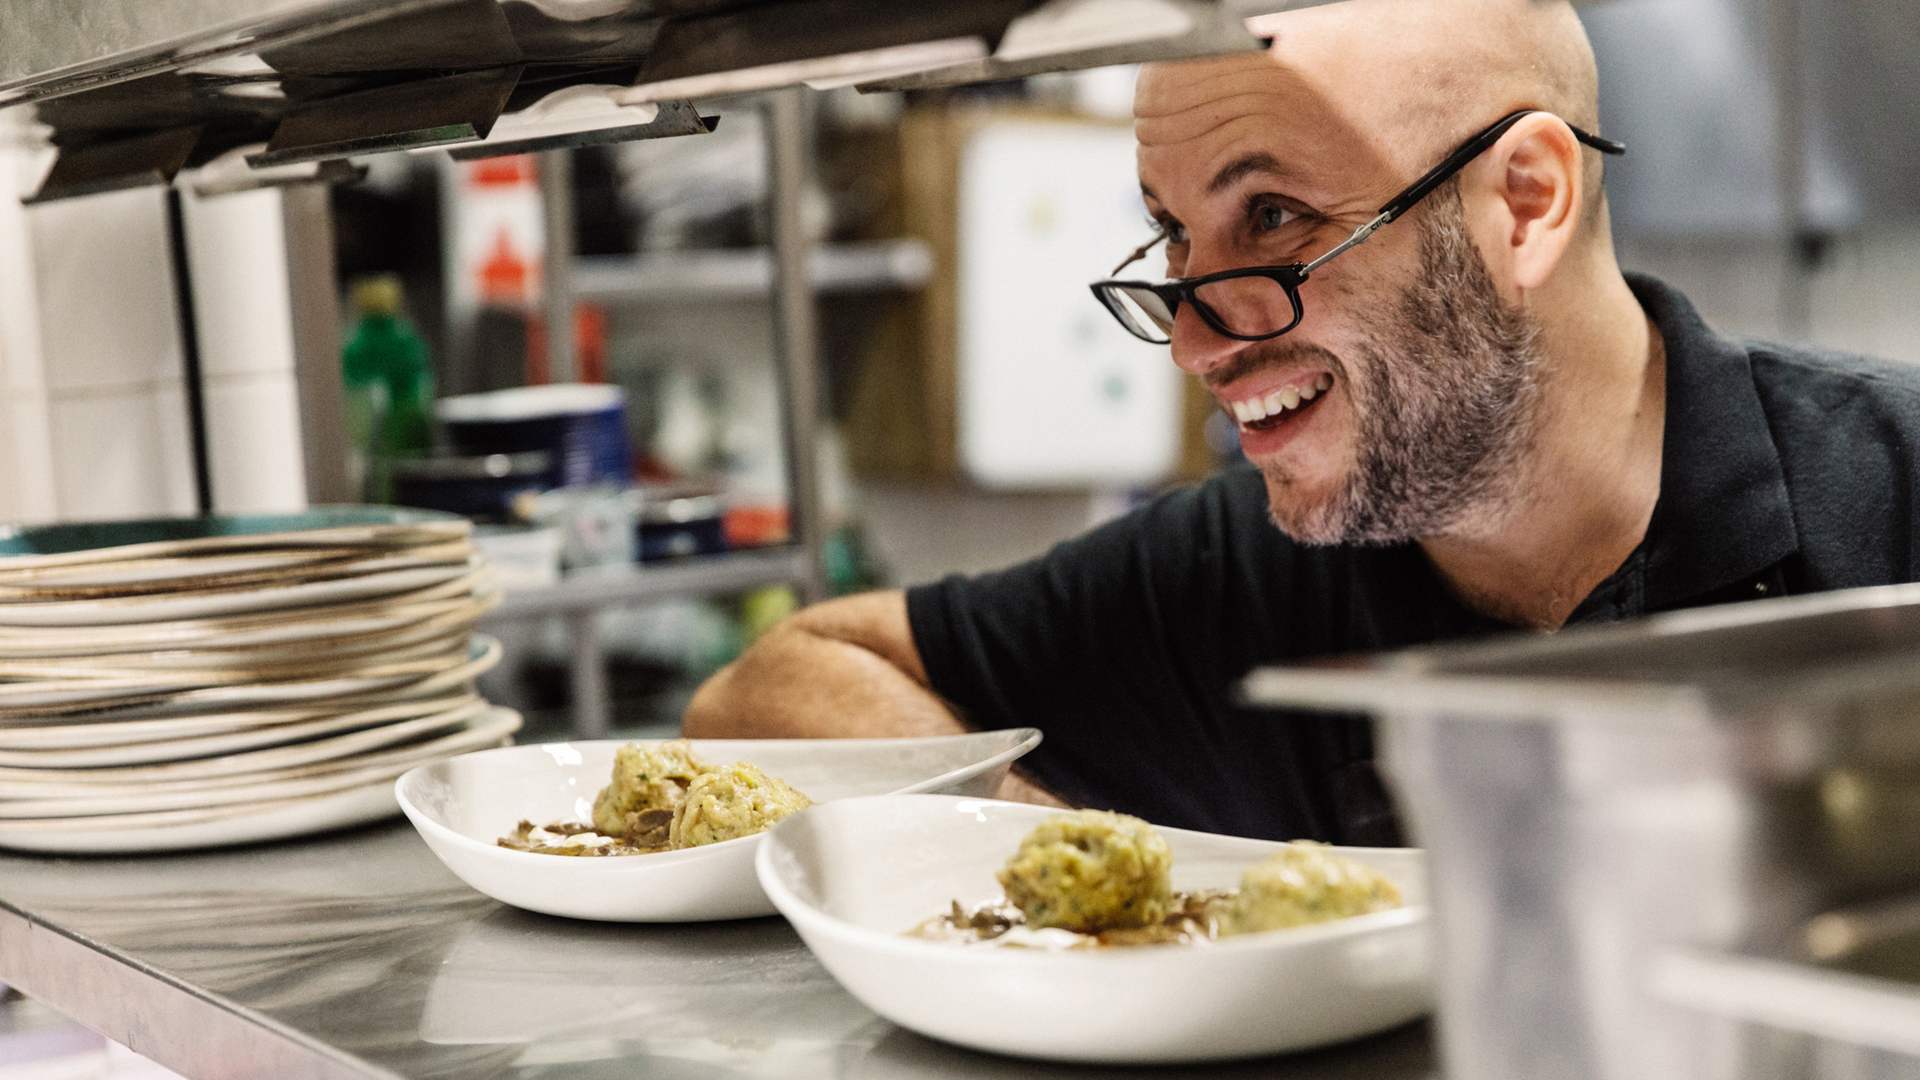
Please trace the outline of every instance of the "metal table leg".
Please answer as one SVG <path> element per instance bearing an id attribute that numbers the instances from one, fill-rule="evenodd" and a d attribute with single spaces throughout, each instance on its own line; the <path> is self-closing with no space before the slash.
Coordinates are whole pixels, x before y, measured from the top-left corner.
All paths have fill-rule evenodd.
<path id="1" fill-rule="evenodd" d="M 799 584 L 802 601 L 809 604 L 826 598 L 824 551 L 826 528 L 822 510 L 817 447 L 818 403 L 818 368 L 815 299 L 807 271 L 811 246 L 801 219 L 801 202 L 808 172 L 804 88 L 796 87 L 772 92 L 767 113 L 777 363 L 784 414 L 784 433 L 789 481 L 789 518 L 791 535 L 807 554 L 805 573 Z"/>
<path id="2" fill-rule="evenodd" d="M 570 657 L 573 724 L 576 735 L 583 739 L 604 738 L 611 728 L 611 706 L 605 660 L 598 634 L 596 610 L 581 610 L 566 615 Z"/>

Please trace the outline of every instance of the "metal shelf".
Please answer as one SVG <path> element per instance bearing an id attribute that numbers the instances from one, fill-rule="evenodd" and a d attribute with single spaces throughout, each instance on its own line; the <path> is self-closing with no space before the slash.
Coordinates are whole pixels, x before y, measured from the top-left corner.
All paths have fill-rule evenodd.
<path id="1" fill-rule="evenodd" d="M 773 292 L 774 258 L 767 248 L 687 251 L 630 256 L 579 257 L 572 261 L 570 288 L 575 298 L 602 301 L 649 299 L 702 300 L 766 297 Z M 815 292 L 848 292 L 916 289 L 924 285 L 933 273 L 933 256 L 927 245 L 916 238 L 818 247 L 808 254 L 808 283 Z"/>
<path id="2" fill-rule="evenodd" d="M 805 573 L 806 554 L 799 548 L 784 547 L 693 558 L 661 564 L 648 564 L 568 577 L 553 586 L 505 591 L 502 604 L 486 616 L 485 621 L 498 622 L 593 611 L 612 606 L 798 582 Z"/>

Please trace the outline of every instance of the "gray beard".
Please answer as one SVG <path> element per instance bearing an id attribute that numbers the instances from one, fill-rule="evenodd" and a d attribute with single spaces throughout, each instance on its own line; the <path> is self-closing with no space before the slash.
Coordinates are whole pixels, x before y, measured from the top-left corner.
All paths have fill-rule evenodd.
<path id="1" fill-rule="evenodd" d="M 1512 499 L 1535 432 L 1541 376 L 1538 328 L 1524 312 L 1506 304 L 1466 230 L 1455 183 L 1434 193 L 1435 204 L 1421 220 L 1420 274 L 1366 331 L 1356 347 L 1359 372 L 1318 346 L 1300 346 L 1332 364 L 1344 379 L 1357 420 L 1356 463 L 1341 492 L 1313 506 L 1270 507 L 1275 525 L 1299 542 L 1312 545 L 1390 545 L 1450 532 L 1472 517 L 1496 511 Z M 1283 489 L 1293 483 L 1283 470 L 1267 468 L 1268 481 Z"/>

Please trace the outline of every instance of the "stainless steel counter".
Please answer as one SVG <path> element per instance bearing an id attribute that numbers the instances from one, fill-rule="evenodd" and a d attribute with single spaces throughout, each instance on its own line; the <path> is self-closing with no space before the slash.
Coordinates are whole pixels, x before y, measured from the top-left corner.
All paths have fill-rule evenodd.
<path id="1" fill-rule="evenodd" d="M 1205 1068 L 1096 1070 L 1034 1064 L 963 1051 L 913 1035 L 882 1020 L 844 993 L 780 918 L 664 926 L 580 922 L 519 912 L 469 890 L 440 865 L 403 820 L 310 840 L 201 854 L 103 859 L 0 856 L 0 979 L 194 1080 L 477 1077 L 825 1080 L 946 1078 L 1209 1077 L 1225 1080 L 1413 1080 L 1435 1075 L 1428 1028 L 1421 1024 L 1334 1050 Z"/>

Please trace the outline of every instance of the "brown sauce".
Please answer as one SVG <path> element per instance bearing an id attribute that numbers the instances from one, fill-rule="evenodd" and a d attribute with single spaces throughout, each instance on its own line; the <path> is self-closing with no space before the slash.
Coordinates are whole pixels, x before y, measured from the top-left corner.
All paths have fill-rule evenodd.
<path id="1" fill-rule="evenodd" d="M 948 912 L 925 921 L 904 936 L 968 944 L 999 942 L 1003 945 L 1048 948 L 1126 947 L 1148 945 L 1195 944 L 1213 940 L 1219 936 L 1212 906 L 1235 895 L 1235 890 L 1197 890 L 1174 893 L 1167 917 L 1147 927 L 1109 930 L 1090 935 L 1047 929 L 1048 941 L 1029 941 L 1024 934 L 1014 934 L 1015 940 L 1000 940 L 1026 927 L 1025 914 L 1005 899 L 969 910 L 954 900 Z"/>

